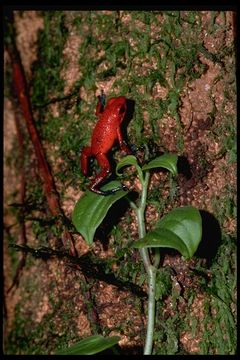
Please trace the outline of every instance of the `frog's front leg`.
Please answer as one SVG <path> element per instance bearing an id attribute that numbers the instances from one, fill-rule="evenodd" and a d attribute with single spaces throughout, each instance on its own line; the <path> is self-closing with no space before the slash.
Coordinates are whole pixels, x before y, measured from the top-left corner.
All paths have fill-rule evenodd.
<path id="1" fill-rule="evenodd" d="M 88 160 L 91 155 L 92 155 L 92 152 L 91 147 L 87 146 L 85 147 L 84 147 L 82 151 L 80 160 L 81 164 L 81 169 L 84 176 L 86 176 L 88 172 Z"/>
<path id="2" fill-rule="evenodd" d="M 128 147 L 125 143 L 123 139 L 120 127 L 118 127 L 117 130 L 117 136 L 121 150 L 125 152 L 127 154 L 132 154 L 131 150 Z"/>
<path id="3" fill-rule="evenodd" d="M 96 155 L 96 158 L 98 162 L 102 169 L 97 175 L 96 177 L 90 186 L 89 189 L 94 192 L 101 195 L 109 195 L 114 193 L 119 190 L 126 189 L 122 186 L 120 186 L 110 190 L 100 190 L 99 187 L 100 185 L 104 180 L 110 173 L 111 171 L 110 164 L 108 160 L 106 155 L 102 153 L 100 153 Z"/>

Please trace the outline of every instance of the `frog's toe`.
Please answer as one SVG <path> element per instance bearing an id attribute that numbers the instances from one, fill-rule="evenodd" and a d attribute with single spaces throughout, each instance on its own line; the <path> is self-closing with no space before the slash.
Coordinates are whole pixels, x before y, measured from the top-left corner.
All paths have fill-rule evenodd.
<path id="1" fill-rule="evenodd" d="M 138 151 L 138 147 L 134 144 L 130 144 L 129 147 L 132 153 L 136 153 Z"/>
<path id="2" fill-rule="evenodd" d="M 106 100 L 106 96 L 103 90 L 101 90 L 101 95 L 98 96 L 98 98 L 102 106 L 105 107 Z"/>

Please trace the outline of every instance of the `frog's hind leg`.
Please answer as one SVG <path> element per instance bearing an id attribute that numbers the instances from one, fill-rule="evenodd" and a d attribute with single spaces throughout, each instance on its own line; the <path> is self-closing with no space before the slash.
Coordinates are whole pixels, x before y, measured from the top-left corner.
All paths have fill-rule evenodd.
<path id="1" fill-rule="evenodd" d="M 81 164 L 81 169 L 84 176 L 86 176 L 88 172 L 88 160 L 91 155 L 92 157 L 92 154 L 91 147 L 87 146 L 85 147 L 84 147 L 82 151 L 80 160 Z"/>
<path id="2" fill-rule="evenodd" d="M 97 175 L 96 177 L 90 186 L 89 189 L 94 192 L 100 195 L 109 195 L 114 193 L 119 190 L 123 190 L 124 188 L 123 186 L 119 186 L 113 189 L 109 190 L 100 190 L 99 187 L 100 185 L 104 180 L 109 175 L 111 171 L 110 168 L 110 164 L 105 154 L 98 154 L 96 157 L 97 160 L 102 169 Z"/>

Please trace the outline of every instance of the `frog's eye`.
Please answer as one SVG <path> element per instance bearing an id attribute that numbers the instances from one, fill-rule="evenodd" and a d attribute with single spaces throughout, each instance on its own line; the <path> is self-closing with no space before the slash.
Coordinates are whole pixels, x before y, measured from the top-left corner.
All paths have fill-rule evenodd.
<path id="1" fill-rule="evenodd" d="M 123 114 L 125 111 L 125 106 L 121 106 L 120 111 L 119 109 L 119 114 Z"/>

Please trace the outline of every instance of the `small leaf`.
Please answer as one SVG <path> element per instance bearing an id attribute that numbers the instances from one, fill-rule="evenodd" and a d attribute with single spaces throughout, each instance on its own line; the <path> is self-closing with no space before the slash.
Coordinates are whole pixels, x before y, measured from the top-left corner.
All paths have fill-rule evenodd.
<path id="1" fill-rule="evenodd" d="M 186 258 L 191 258 L 196 251 L 201 240 L 202 234 L 202 220 L 199 211 L 195 208 L 191 206 L 187 206 L 175 209 L 158 221 L 154 230 L 147 233 L 145 237 L 133 243 L 131 247 L 137 248 L 150 247 L 154 247 L 173 248 L 177 250 Z"/>
<path id="2" fill-rule="evenodd" d="M 72 221 L 75 226 L 77 230 L 84 238 L 88 245 L 91 245 L 93 242 L 94 235 L 97 228 L 103 220 L 107 213 L 110 207 L 118 200 L 128 194 L 128 191 L 120 190 L 112 194 L 105 196 L 99 195 L 91 191 L 87 190 L 85 194 L 78 200 L 75 206 L 72 217 Z M 103 190 L 108 190 L 112 189 L 121 185 L 120 181 L 112 181 L 102 187 Z"/>
<path id="3" fill-rule="evenodd" d="M 136 248 L 153 247 L 164 247 L 173 248 L 179 251 L 184 257 L 188 257 L 189 254 L 186 246 L 180 237 L 179 237 L 171 231 L 163 228 L 159 228 L 161 229 L 156 229 L 147 233 L 144 238 L 134 242 L 132 246 L 132 247 Z"/>
<path id="4" fill-rule="evenodd" d="M 120 169 L 126 166 L 130 166 L 131 165 L 135 166 L 136 169 L 138 173 L 141 183 L 143 183 L 143 176 L 141 168 L 138 164 L 136 157 L 132 155 L 127 155 L 119 161 L 116 167 L 116 174 L 120 176 L 121 174 L 119 172 Z"/>
<path id="5" fill-rule="evenodd" d="M 178 174 L 177 173 L 177 164 L 178 156 L 174 154 L 165 154 L 158 157 L 151 161 L 147 164 L 145 164 L 142 168 L 143 171 L 158 167 L 160 167 L 164 168 L 168 170 L 174 175 Z"/>
<path id="6" fill-rule="evenodd" d="M 90 355 L 98 353 L 111 347 L 115 345 L 119 342 L 120 338 L 120 337 L 116 336 L 105 338 L 102 336 L 98 335 L 94 335 L 80 341 L 72 346 L 68 348 L 62 349 L 56 352 L 57 355 Z"/>
<path id="7" fill-rule="evenodd" d="M 168 214 L 161 219 L 156 224 L 157 228 L 164 228 L 174 232 L 174 233 L 180 237 L 187 247 L 189 252 L 190 258 L 195 253 L 201 240 L 202 236 L 202 219 L 199 210 L 194 207 L 190 206 L 184 206 L 186 207 L 181 207 L 174 209 Z"/>

